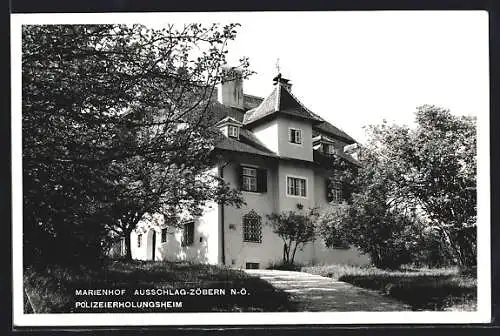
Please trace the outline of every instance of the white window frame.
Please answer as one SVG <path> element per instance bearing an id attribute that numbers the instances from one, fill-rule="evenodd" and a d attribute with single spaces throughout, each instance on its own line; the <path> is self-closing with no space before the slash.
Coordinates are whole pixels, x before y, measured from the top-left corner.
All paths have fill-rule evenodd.
<path id="1" fill-rule="evenodd" d="M 307 177 L 302 176 L 286 175 L 285 179 L 286 193 L 287 196 L 290 197 L 298 198 L 307 199 L 308 195 L 308 191 L 307 189 L 308 185 L 308 181 Z M 306 196 L 290 194 L 289 192 L 289 188 L 288 181 L 289 178 L 296 179 L 300 179 L 305 181 L 304 191 L 305 195 Z"/>
<path id="2" fill-rule="evenodd" d="M 303 144 L 303 130 L 298 128 L 296 128 L 290 127 L 292 128 L 288 128 L 288 142 L 293 145 L 300 146 L 304 145 Z M 291 141 L 292 135 L 292 131 L 296 131 L 299 133 L 300 143 L 295 142 Z"/>
<path id="3" fill-rule="evenodd" d="M 257 171 L 258 167 L 247 165 L 242 165 L 242 190 L 243 192 L 247 192 L 258 193 L 257 189 L 257 176 L 258 172 Z M 244 184 L 245 186 L 245 178 L 246 178 L 250 181 L 255 181 L 255 188 L 254 190 L 250 190 L 251 188 L 244 189 L 243 186 Z M 255 175 L 246 175 L 243 173 L 245 169 L 248 169 L 254 171 Z M 248 185 L 251 186 L 251 184 Z"/>
<path id="4" fill-rule="evenodd" d="M 231 137 L 238 138 L 239 136 L 239 130 L 237 126 L 232 125 L 228 125 L 228 136 Z"/>

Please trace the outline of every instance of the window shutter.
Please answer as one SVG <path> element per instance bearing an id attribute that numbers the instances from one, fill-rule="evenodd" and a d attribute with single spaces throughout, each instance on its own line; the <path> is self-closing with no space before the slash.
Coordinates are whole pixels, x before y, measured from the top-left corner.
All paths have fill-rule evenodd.
<path id="1" fill-rule="evenodd" d="M 257 172 L 257 191 L 260 192 L 267 192 L 267 170 L 265 169 L 258 169 Z"/>
<path id="2" fill-rule="evenodd" d="M 289 129 L 289 134 L 288 132 L 289 136 L 289 142 L 293 142 L 293 130 Z"/>
<path id="3" fill-rule="evenodd" d="M 237 170 L 238 176 L 238 185 L 240 190 L 243 190 L 243 167 L 240 165 L 239 165 Z"/>

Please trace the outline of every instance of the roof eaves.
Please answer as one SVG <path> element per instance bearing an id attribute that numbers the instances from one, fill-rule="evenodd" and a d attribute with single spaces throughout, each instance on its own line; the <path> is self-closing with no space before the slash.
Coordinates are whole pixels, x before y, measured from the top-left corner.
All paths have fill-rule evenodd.
<path id="1" fill-rule="evenodd" d="M 326 133 L 334 138 L 349 142 L 350 143 L 357 143 L 357 141 L 346 133 L 337 127 L 336 127 L 327 121 L 324 121 L 324 122 L 314 126 L 315 129 L 321 133 Z M 323 128 L 325 127 L 329 127 L 334 129 L 336 133 L 333 132 Z"/>

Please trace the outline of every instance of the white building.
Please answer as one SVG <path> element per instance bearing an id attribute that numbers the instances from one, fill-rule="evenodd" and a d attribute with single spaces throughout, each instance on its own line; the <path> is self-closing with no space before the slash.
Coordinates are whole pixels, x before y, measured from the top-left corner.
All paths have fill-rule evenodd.
<path id="1" fill-rule="evenodd" d="M 271 263 L 281 262 L 283 254 L 283 242 L 265 222 L 267 214 L 297 209 L 297 203 L 305 208 L 332 206 L 342 202 L 340 190 L 328 192 L 327 184 L 336 174 L 327 166 L 333 156 L 354 165 L 360 164 L 351 156 L 344 151 L 344 147 L 352 148 L 355 140 L 308 109 L 292 94 L 290 82 L 279 75 L 275 77 L 272 92 L 264 99 L 243 93 L 243 80 L 235 80 L 223 83 L 218 87 L 217 125 L 225 135 L 225 139 L 217 145 L 216 150 L 226 158 L 226 162 L 213 170 L 233 186 L 241 189 L 246 205 L 239 208 L 211 203 L 200 218 L 183 224 L 184 229 L 163 226 L 161 215 L 155 215 L 155 225 L 141 225 L 131 234 L 132 258 L 146 260 L 168 260 L 177 261 L 186 260 L 205 263 L 220 264 L 241 268 L 264 268 Z M 363 264 L 368 263 L 368 257 L 360 254 L 357 250 L 347 248 L 327 248 L 320 237 L 296 253 L 295 262 L 305 264 L 328 264 L 332 263 Z"/>

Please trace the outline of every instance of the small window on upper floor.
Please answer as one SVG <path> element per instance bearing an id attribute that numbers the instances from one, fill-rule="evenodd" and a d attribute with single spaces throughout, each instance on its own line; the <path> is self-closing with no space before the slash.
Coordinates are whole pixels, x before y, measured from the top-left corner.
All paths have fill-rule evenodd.
<path id="1" fill-rule="evenodd" d="M 138 234 L 137 239 L 137 247 L 141 247 L 142 239 L 142 234 Z"/>
<path id="2" fill-rule="evenodd" d="M 303 130 L 290 128 L 289 131 L 289 142 L 295 144 L 302 144 L 302 131 Z"/>
<path id="3" fill-rule="evenodd" d="M 238 127 L 231 125 L 229 125 L 228 128 L 228 135 L 229 137 L 238 138 L 239 136 L 239 131 Z"/>

